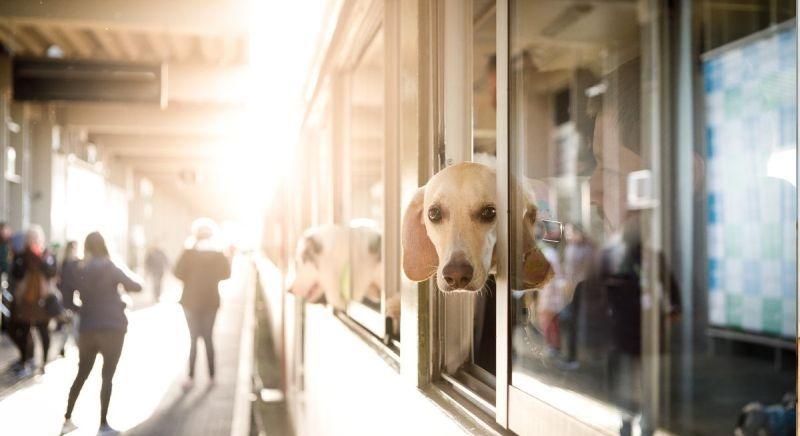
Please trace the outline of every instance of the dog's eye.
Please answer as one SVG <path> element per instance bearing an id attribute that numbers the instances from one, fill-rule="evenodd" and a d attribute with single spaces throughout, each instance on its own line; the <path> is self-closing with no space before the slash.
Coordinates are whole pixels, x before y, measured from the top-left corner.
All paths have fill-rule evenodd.
<path id="1" fill-rule="evenodd" d="M 442 217 L 441 209 L 439 207 L 436 206 L 432 207 L 428 210 L 428 218 L 429 218 L 431 222 L 437 222 L 441 221 Z"/>
<path id="2" fill-rule="evenodd" d="M 482 209 L 480 213 L 480 219 L 484 222 L 492 222 L 495 218 L 496 214 L 496 210 L 495 207 L 489 206 L 487 206 Z"/>

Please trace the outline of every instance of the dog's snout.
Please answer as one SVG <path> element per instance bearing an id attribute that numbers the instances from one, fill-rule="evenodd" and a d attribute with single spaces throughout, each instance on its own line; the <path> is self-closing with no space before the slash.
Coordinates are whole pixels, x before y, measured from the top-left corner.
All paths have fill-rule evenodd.
<path id="1" fill-rule="evenodd" d="M 452 260 L 445 265 L 442 271 L 445 282 L 453 289 L 464 289 L 472 280 L 474 271 L 473 266 L 465 259 L 460 258 Z"/>

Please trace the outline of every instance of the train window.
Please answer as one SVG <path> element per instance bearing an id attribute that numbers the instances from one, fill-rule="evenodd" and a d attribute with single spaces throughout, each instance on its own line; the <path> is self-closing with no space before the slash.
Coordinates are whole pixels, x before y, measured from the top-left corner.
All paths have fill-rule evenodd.
<path id="1" fill-rule="evenodd" d="M 794 17 L 794 1 L 724 3 L 712 0 L 697 2 L 691 12 L 702 18 L 702 27 L 688 19 L 669 27 L 686 37 L 675 53 L 664 53 L 663 35 L 653 17 L 680 16 L 648 10 L 635 2 L 509 1 L 509 161 L 511 218 L 509 222 L 510 352 L 509 426 L 521 435 L 535 427 L 529 407 L 534 398 L 601 429 L 628 434 L 635 423 L 647 434 L 661 428 L 675 434 L 733 433 L 738 421 L 744 426 L 761 409 L 744 407 L 753 402 L 794 410 L 797 308 L 796 233 L 796 23 L 781 26 L 779 20 Z M 664 75 L 675 64 L 686 68 L 687 74 Z M 745 134 L 749 125 L 765 126 L 758 135 Z M 673 99 L 661 92 L 686 89 Z M 659 69 L 667 54 L 678 58 Z M 680 114 L 671 121 L 664 113 Z"/>
<path id="2" fill-rule="evenodd" d="M 384 122 L 385 100 L 384 96 L 385 70 L 384 32 L 380 28 L 367 43 L 360 57 L 346 79 L 348 121 L 345 141 L 347 145 L 345 178 L 349 198 L 346 218 L 349 225 L 350 237 L 350 269 L 344 273 L 342 289 L 351 294 L 345 296 L 349 302 L 347 312 L 354 319 L 382 338 L 387 336 L 385 315 L 392 316 L 393 326 L 397 326 L 399 315 L 393 316 L 394 311 L 399 311 L 399 301 L 395 301 L 396 289 L 383 290 L 382 238 L 384 214 L 384 176 L 383 172 L 385 139 Z"/>
<path id="3" fill-rule="evenodd" d="M 496 316 L 494 276 L 490 276 L 482 288 L 477 292 L 439 294 L 439 319 L 441 335 L 440 365 L 443 379 L 471 392 L 468 396 L 489 413 L 494 406 L 495 398 Z M 496 38 L 495 0 L 474 0 L 470 6 L 472 17 L 471 25 L 467 31 L 472 33 L 472 45 L 466 57 L 471 60 L 461 74 L 472 83 L 465 89 L 471 89 L 471 106 L 469 127 L 471 136 L 467 142 L 473 144 L 467 155 L 473 156 L 471 161 L 494 167 L 496 158 L 495 44 Z"/>

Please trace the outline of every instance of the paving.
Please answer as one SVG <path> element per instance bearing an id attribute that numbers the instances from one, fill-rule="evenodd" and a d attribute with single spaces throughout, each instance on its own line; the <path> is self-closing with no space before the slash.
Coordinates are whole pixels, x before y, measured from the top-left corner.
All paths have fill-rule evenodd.
<path id="1" fill-rule="evenodd" d="M 213 386 L 208 383 L 204 353 L 199 349 L 195 385 L 191 390 L 181 389 L 186 374 L 189 343 L 184 316 L 177 300 L 179 283 L 172 281 L 158 305 L 150 303 L 148 295 L 135 297 L 129 316 L 130 323 L 121 359 L 116 373 L 109 415 L 109 423 L 126 435 L 229 435 L 242 436 L 248 433 L 250 413 L 243 405 L 249 406 L 249 386 L 242 387 L 242 380 L 249 379 L 249 367 L 240 365 L 240 355 L 243 334 L 247 335 L 246 299 L 254 282 L 253 269 L 249 260 L 241 258 L 234 263 L 233 277 L 222 285 L 222 303 L 215 329 L 215 343 L 217 354 L 217 378 Z M 0 378 L 0 427 L 2 435 L 58 435 L 61 428 L 67 393 L 77 369 L 77 349 L 68 346 L 65 358 L 56 358 L 48 363 L 45 374 L 19 381 Z M 84 386 L 73 414 L 73 421 L 80 427 L 69 436 L 97 435 L 99 411 L 100 369 L 102 360 L 99 356 L 94 369 Z M 0 373 L 7 366 L 15 354 L 9 341 L 1 341 L 0 346 Z M 244 378 L 239 372 L 248 371 Z"/>

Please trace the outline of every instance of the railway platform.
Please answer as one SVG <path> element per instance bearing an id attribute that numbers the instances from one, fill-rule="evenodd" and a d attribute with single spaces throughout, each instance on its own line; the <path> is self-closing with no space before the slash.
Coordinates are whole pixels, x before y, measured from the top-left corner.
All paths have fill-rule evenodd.
<path id="1" fill-rule="evenodd" d="M 217 374 L 215 384 L 208 383 L 204 353 L 199 351 L 195 384 L 191 389 L 184 389 L 189 343 L 185 319 L 178 303 L 179 283 L 172 278 L 160 302 L 154 304 L 148 292 L 135 296 L 129 316 L 130 323 L 122 355 L 114 381 L 109 420 L 112 426 L 124 435 L 167 435 L 242 436 L 251 434 L 251 402 L 252 330 L 247 324 L 252 322 L 247 301 L 255 286 L 255 274 L 249 259 L 239 258 L 234 263 L 233 277 L 221 286 L 222 305 L 218 314 L 215 335 L 217 359 Z M 0 421 L 5 435 L 56 435 L 60 433 L 68 390 L 77 369 L 77 349 L 73 346 L 67 346 L 65 357 L 61 358 L 54 352 L 44 374 L 18 379 L 7 370 L 15 358 L 15 353 L 10 343 L 4 340 L 0 346 Z M 99 358 L 79 398 L 73 418 L 79 429 L 67 434 L 74 436 L 98 434 L 99 412 L 100 364 L 103 359 Z M 60 344 L 61 338 L 56 338 L 53 344 Z"/>

